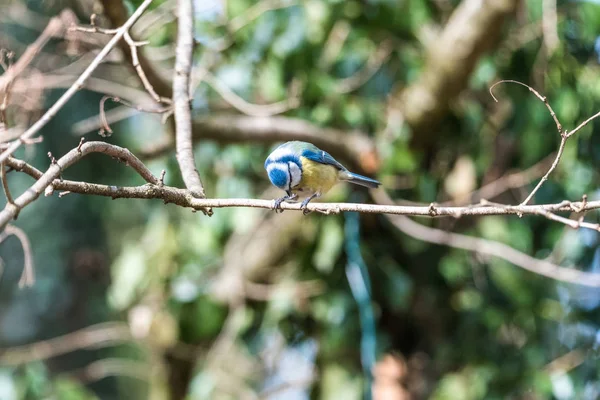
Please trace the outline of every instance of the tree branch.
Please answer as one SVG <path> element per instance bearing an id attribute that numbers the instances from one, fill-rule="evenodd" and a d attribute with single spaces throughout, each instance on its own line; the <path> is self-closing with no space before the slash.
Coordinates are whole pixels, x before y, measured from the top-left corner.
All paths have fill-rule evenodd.
<path id="1" fill-rule="evenodd" d="M 178 0 L 178 29 L 176 49 L 175 74 L 173 81 L 173 97 L 176 134 L 176 154 L 183 180 L 189 191 L 196 197 L 201 198 L 205 197 L 204 189 L 198 172 L 196 168 L 193 151 L 191 113 L 190 88 L 190 76 L 192 65 L 193 47 L 194 43 L 193 34 L 193 5 L 192 0 Z M 210 209 L 205 212 L 210 215 Z"/>
<path id="2" fill-rule="evenodd" d="M 70 99 L 84 84 L 101 62 L 122 38 L 128 30 L 146 9 L 153 0 L 145 0 L 125 23 L 119 28 L 117 32 L 99 53 L 71 87 L 51 106 L 41 118 L 21 135 L 20 138 L 12 142 L 8 148 L 0 154 L 0 163 L 4 162 L 7 158 L 17 150 L 25 141 L 33 136 L 51 120 L 56 114 Z"/>
<path id="3" fill-rule="evenodd" d="M 59 178 L 63 171 L 86 155 L 92 153 L 97 152 L 109 155 L 123 161 L 132 168 L 149 183 L 159 186 L 161 182 L 155 177 L 152 174 L 141 161 L 126 149 L 103 142 L 88 142 L 77 147 L 69 152 L 58 160 L 54 161 L 45 173 L 38 177 L 36 182 L 26 191 L 11 203 L 7 204 L 4 209 L 0 212 L 0 229 L 3 229 L 19 212 L 23 208 L 38 198 L 43 191 L 48 187 L 52 186 L 55 179 Z M 11 158 L 6 161 L 7 165 L 12 165 L 13 159 Z M 29 167 L 30 172 L 32 167 Z"/>
<path id="4" fill-rule="evenodd" d="M 560 161 L 566 145 L 567 140 L 590 122 L 600 116 L 600 111 L 584 121 L 571 131 L 565 131 L 556 114 L 550 105 L 546 97 L 542 95 L 530 86 L 519 81 L 511 80 L 501 80 L 490 87 L 489 91 L 491 95 L 496 102 L 498 101 L 493 92 L 494 87 L 502 83 L 514 83 L 525 87 L 544 103 L 555 123 L 558 132 L 561 138 L 560 144 L 553 163 L 535 187 L 521 204 L 522 205 L 528 204 L 540 188 L 548 179 L 550 175 L 557 167 Z"/>
<path id="5" fill-rule="evenodd" d="M 30 287 L 35 283 L 35 272 L 30 241 L 24 231 L 17 227 L 12 225 L 7 225 L 4 230 L 0 234 L 0 244 L 9 236 L 15 236 L 20 242 L 22 247 L 24 258 L 24 267 L 18 284 L 20 288 L 27 286 Z"/>

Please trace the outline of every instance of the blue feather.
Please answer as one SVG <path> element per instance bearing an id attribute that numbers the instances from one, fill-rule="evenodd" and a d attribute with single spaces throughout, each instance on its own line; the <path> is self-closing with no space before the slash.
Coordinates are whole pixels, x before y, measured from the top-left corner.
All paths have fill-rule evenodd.
<path id="1" fill-rule="evenodd" d="M 333 166 L 340 170 L 346 170 L 346 168 L 336 160 L 328 153 L 322 150 L 304 149 L 301 154 L 304 157 L 308 159 L 316 162 Z"/>
<path id="2" fill-rule="evenodd" d="M 288 174 L 284 171 L 280 169 L 272 169 L 268 174 L 270 180 L 273 184 L 274 185 L 280 188 L 285 188 L 288 182 Z"/>
<path id="3" fill-rule="evenodd" d="M 356 184 L 370 188 L 377 188 L 382 184 L 378 181 L 358 174 L 347 171 L 345 171 L 344 176 L 345 179 L 350 182 Z"/>

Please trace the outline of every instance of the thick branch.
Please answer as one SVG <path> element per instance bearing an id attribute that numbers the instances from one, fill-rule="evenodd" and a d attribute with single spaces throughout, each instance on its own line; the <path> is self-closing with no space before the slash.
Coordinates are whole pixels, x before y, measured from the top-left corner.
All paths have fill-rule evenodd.
<path id="1" fill-rule="evenodd" d="M 72 86 L 52 105 L 40 119 L 21 135 L 19 139 L 12 142 L 8 149 L 4 151 L 0 154 L 0 164 L 4 161 L 20 147 L 25 141 L 33 136 L 51 120 L 56 114 L 70 99 L 84 84 L 101 62 L 122 38 L 128 30 L 146 9 L 153 0 L 145 0 L 127 21 L 123 25 L 100 52 Z"/>
<path id="2" fill-rule="evenodd" d="M 205 197 L 204 189 L 198 172 L 196 168 L 193 151 L 191 113 L 190 88 L 190 75 L 192 66 L 193 46 L 194 42 L 193 35 L 193 7 L 192 0 L 178 0 L 178 29 L 176 50 L 175 73 L 173 81 L 173 91 L 174 113 L 176 133 L 176 156 L 185 185 L 195 197 L 201 198 Z"/>

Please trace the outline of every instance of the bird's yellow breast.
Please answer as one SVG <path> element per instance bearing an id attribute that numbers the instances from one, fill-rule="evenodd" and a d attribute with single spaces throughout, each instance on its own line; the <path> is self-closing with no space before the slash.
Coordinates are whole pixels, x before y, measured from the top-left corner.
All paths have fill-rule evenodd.
<path id="1" fill-rule="evenodd" d="M 293 189 L 300 190 L 309 194 L 316 192 L 320 192 L 322 194 L 326 193 L 338 180 L 338 169 L 330 165 L 319 163 L 308 159 L 304 157 L 300 157 L 302 168 L 302 177 L 300 183 Z"/>

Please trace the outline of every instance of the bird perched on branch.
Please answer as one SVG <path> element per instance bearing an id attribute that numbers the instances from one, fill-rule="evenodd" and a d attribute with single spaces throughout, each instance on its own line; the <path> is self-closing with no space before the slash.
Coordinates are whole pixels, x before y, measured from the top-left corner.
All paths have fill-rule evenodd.
<path id="1" fill-rule="evenodd" d="M 306 207 L 311 200 L 324 194 L 339 181 L 346 181 L 370 188 L 376 188 L 380 185 L 378 181 L 349 171 L 329 154 L 310 143 L 298 141 L 291 141 L 278 146 L 266 159 L 264 166 L 273 185 L 285 191 L 287 195 L 275 200 L 275 211 L 281 210 L 281 202 L 286 201 L 295 201 L 304 197 L 301 207 L 307 214 Z"/>

